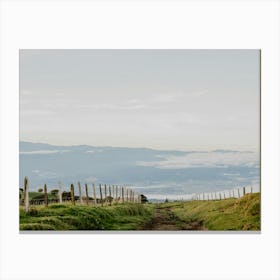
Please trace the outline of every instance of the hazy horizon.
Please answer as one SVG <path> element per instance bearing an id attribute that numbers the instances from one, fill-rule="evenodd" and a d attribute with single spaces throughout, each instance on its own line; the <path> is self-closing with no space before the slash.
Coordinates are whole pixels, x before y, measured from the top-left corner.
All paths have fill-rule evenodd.
<path id="1" fill-rule="evenodd" d="M 149 149 L 157 151 L 171 151 L 194 152 L 198 152 L 202 151 L 205 152 L 210 151 L 208 152 L 220 150 L 229 151 L 248 152 L 260 152 L 257 150 L 252 150 L 254 149 L 248 150 L 250 149 L 245 150 L 229 149 L 203 149 L 205 150 L 199 149 L 200 150 L 190 149 L 186 150 L 180 149 L 163 149 L 155 148 L 140 146 L 129 146 L 131 147 L 123 146 L 119 146 L 105 145 L 107 146 L 101 145 L 81 144 L 68 144 L 70 145 L 64 144 L 56 144 L 44 142 L 37 142 L 21 140 L 18 142 L 22 142 L 36 144 L 40 144 L 53 146 L 72 147 L 85 146 L 89 146 L 99 148 L 105 147 L 112 148 L 122 148 L 141 149 Z"/>
<path id="2" fill-rule="evenodd" d="M 162 150 L 214 150 L 219 149 L 260 151 L 260 123 L 259 50 L 184 50 L 20 50 L 20 141 L 37 142 L 68 146 L 77 145 L 148 148 Z"/>
<path id="3" fill-rule="evenodd" d="M 129 185 L 147 195 L 151 198 L 183 196 L 188 196 L 193 193 L 224 190 L 242 186 L 253 186 L 258 191 L 260 179 L 260 164 L 258 152 L 246 152 L 222 150 L 206 151 L 186 151 L 143 149 L 85 146 L 51 146 L 47 144 L 36 144 L 28 142 L 19 142 L 19 149 L 19 171 L 20 185 L 24 180 L 24 176 L 29 177 L 30 190 L 36 190 L 45 184 L 51 189 L 56 189 L 58 180 L 67 189 L 71 183 L 75 184 L 79 181 L 83 183 L 88 183 L 116 185 Z"/>

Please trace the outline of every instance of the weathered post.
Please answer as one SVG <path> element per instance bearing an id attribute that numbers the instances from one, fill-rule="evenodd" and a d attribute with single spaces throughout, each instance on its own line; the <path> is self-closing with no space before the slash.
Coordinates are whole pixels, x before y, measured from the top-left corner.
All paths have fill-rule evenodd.
<path id="1" fill-rule="evenodd" d="M 116 191 L 116 201 L 118 204 L 118 185 L 117 184 L 115 189 Z"/>
<path id="2" fill-rule="evenodd" d="M 121 190 L 122 198 L 122 203 L 124 203 L 124 188 L 122 186 Z"/>
<path id="3" fill-rule="evenodd" d="M 112 200 L 114 203 L 115 198 L 114 200 L 115 192 L 115 187 L 116 186 L 112 185 Z"/>
<path id="4" fill-rule="evenodd" d="M 243 196 L 245 196 L 246 192 L 246 190 L 244 186 L 243 188 Z"/>
<path id="5" fill-rule="evenodd" d="M 219 195 L 220 201 L 222 199 L 221 194 L 220 192 Z"/>
<path id="6" fill-rule="evenodd" d="M 234 190 L 235 189 L 232 190 L 233 198 L 235 197 Z"/>
<path id="7" fill-rule="evenodd" d="M 44 186 L 44 203 L 47 208 L 48 205 L 48 198 L 47 187 L 45 183 Z"/>
<path id="8" fill-rule="evenodd" d="M 71 188 L 70 191 L 71 195 L 71 199 L 72 205 L 75 205 L 75 199 L 74 186 L 75 185 L 71 184 Z"/>
<path id="9" fill-rule="evenodd" d="M 78 186 L 79 196 L 80 203 L 83 204 L 82 192 L 80 182 L 78 182 Z"/>
<path id="10" fill-rule="evenodd" d="M 59 196 L 59 202 L 61 205 L 62 201 L 62 192 L 61 183 L 62 182 L 58 181 Z"/>
<path id="11" fill-rule="evenodd" d="M 96 205 L 96 192 L 94 182 L 92 185 L 93 191 L 94 205 L 95 207 Z"/>
<path id="12" fill-rule="evenodd" d="M 253 192 L 253 187 L 251 185 L 251 195 Z"/>
<path id="13" fill-rule="evenodd" d="M 111 190 L 111 186 L 109 186 L 109 204 L 111 207 L 112 195 Z"/>
<path id="14" fill-rule="evenodd" d="M 240 191 L 238 187 L 238 198 L 240 198 Z"/>
<path id="15" fill-rule="evenodd" d="M 128 203 L 128 193 L 129 191 L 127 187 L 126 192 L 126 200 Z"/>
<path id="16" fill-rule="evenodd" d="M 103 200 L 102 193 L 102 189 L 101 184 L 99 184 L 100 196 L 101 204 L 103 207 Z"/>
<path id="17" fill-rule="evenodd" d="M 89 202 L 88 190 L 88 186 L 86 182 L 85 186 L 86 198 L 86 203 L 88 206 Z"/>
<path id="18" fill-rule="evenodd" d="M 29 185 L 28 179 L 26 176 L 24 179 L 24 198 L 25 212 L 28 213 L 29 211 L 29 189 L 28 191 Z"/>
<path id="19" fill-rule="evenodd" d="M 21 205 L 22 197 L 22 192 L 20 188 L 19 190 L 19 207 Z"/>
<path id="20" fill-rule="evenodd" d="M 104 197 L 105 201 L 105 205 L 107 205 L 107 187 L 105 183 L 104 189 L 105 187 L 105 192 Z"/>

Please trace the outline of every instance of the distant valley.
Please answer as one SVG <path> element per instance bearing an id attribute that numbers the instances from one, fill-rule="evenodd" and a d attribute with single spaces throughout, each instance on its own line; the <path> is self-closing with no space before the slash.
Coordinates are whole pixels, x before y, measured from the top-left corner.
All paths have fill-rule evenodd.
<path id="1" fill-rule="evenodd" d="M 58 180 L 62 182 L 62 186 L 67 190 L 71 182 L 75 184 L 79 181 L 86 183 L 104 184 L 133 185 L 137 192 L 145 194 L 151 199 L 163 199 L 167 197 L 172 199 L 189 196 L 193 193 L 224 190 L 245 185 L 251 185 L 259 189 L 259 155 L 250 151 L 217 150 L 213 151 L 170 151 L 141 148 L 96 147 L 87 145 L 73 146 L 55 146 L 41 143 L 19 142 L 19 148 L 20 152 L 19 159 L 20 164 L 19 169 L 20 187 L 22 184 L 24 176 L 28 176 L 30 181 L 30 189 L 36 190 L 45 183 L 51 188 L 56 188 Z"/>

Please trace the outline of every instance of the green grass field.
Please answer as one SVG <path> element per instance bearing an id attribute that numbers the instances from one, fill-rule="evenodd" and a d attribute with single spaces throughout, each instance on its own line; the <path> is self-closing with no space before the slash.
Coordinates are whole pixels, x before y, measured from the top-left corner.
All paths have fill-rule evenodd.
<path id="1" fill-rule="evenodd" d="M 23 207 L 20 207 L 20 230 L 134 230 L 139 228 L 144 223 L 151 218 L 152 214 L 153 205 L 130 204 L 123 204 L 103 207 L 99 206 L 98 207 L 78 205 L 74 206 L 65 204 L 60 205 L 58 204 L 49 205 L 48 207 L 42 206 L 31 206 L 30 213 L 25 213 Z"/>
<path id="2" fill-rule="evenodd" d="M 176 216 L 182 221 L 186 222 L 201 221 L 205 229 L 210 230 L 260 230 L 260 193 L 256 193 L 252 194 L 246 194 L 245 196 L 238 199 L 232 198 L 223 200 L 211 201 L 199 201 L 166 203 L 161 205 L 160 207 L 169 207 Z"/>
<path id="3" fill-rule="evenodd" d="M 42 205 L 35 206 L 31 206 L 30 213 L 25 213 L 22 205 L 20 208 L 20 230 L 138 230 L 153 229 L 153 222 L 157 222 L 157 229 L 164 229 L 168 224 L 172 223 L 172 219 L 177 220 L 172 226 L 172 230 L 179 230 L 191 228 L 191 224 L 200 223 L 202 230 L 260 230 L 260 193 L 248 194 L 239 199 L 232 198 L 223 200 L 211 201 L 169 202 L 171 203 L 149 204 L 136 204 L 128 203 L 101 207 L 97 207 L 82 205 L 73 206 L 69 204 L 53 204 L 46 207 Z M 149 228 L 144 227 L 149 224 Z"/>

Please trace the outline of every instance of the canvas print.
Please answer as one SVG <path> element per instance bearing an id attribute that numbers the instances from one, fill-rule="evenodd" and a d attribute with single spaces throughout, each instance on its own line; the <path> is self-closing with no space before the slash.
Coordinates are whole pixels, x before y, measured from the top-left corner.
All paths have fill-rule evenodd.
<path id="1" fill-rule="evenodd" d="M 234 231 L 260 231 L 260 174 L 260 82 L 261 52 L 254 49 L 98 49 L 21 49 L 19 53 L 19 103 L 20 107 L 19 148 L 19 231 L 132 231 L 143 232 Z"/>

